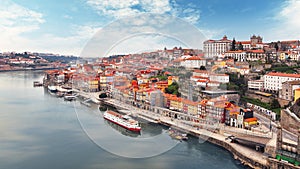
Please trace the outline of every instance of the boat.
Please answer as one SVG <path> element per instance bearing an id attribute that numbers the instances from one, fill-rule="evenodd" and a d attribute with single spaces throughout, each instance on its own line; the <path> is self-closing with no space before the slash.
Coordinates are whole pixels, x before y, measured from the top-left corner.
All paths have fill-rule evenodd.
<path id="1" fill-rule="evenodd" d="M 116 112 L 109 110 L 105 112 L 104 111 L 103 118 L 116 124 L 128 130 L 132 131 L 139 132 L 141 131 L 141 127 L 139 125 L 138 121 L 135 120 L 131 118 L 127 115 L 122 115 Z"/>
<path id="2" fill-rule="evenodd" d="M 43 83 L 42 83 L 38 81 L 34 81 L 33 84 L 34 87 L 38 87 L 43 86 Z"/>
<path id="3" fill-rule="evenodd" d="M 182 133 L 181 131 L 171 128 L 169 128 L 169 133 L 170 137 L 181 141 L 182 140 L 187 141 L 188 139 L 188 137 L 186 133 Z"/>
<path id="4" fill-rule="evenodd" d="M 76 100 L 76 96 L 72 95 L 65 95 L 64 98 L 65 101 L 71 101 Z"/>
<path id="5" fill-rule="evenodd" d="M 56 93 L 57 91 L 57 86 L 48 85 L 48 91 L 52 93 Z"/>

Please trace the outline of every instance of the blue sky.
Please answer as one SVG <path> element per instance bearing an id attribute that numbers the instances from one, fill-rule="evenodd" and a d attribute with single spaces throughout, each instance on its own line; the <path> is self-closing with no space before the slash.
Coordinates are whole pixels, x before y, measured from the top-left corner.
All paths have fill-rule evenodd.
<path id="1" fill-rule="evenodd" d="M 300 16 L 300 1 L 296 0 L 211 0 L 120 0 L 68 0 L 52 1 L 48 0 L 44 1 L 36 0 L 1 0 L 0 7 L 0 36 L 2 40 L 0 42 L 0 52 L 13 51 L 21 52 L 26 51 L 59 53 L 62 54 L 79 55 L 88 41 L 92 38 L 95 33 L 118 19 L 122 19 L 140 14 L 149 13 L 175 16 L 182 19 L 192 26 L 197 28 L 208 38 L 219 39 L 226 34 L 231 40 L 234 36 L 237 40 L 248 40 L 251 34 L 261 35 L 265 42 L 281 40 L 300 39 L 300 24 L 297 17 Z M 151 48 L 162 48 L 162 46 L 171 47 L 174 43 L 169 44 L 157 43 L 160 45 L 155 45 L 154 41 L 162 39 L 154 39 L 151 44 L 144 42 L 143 43 L 145 49 L 151 45 Z M 134 52 L 129 46 L 128 51 L 124 50 L 119 52 Z M 170 28 L 171 33 L 179 30 Z M 141 38 L 134 41 L 144 40 Z"/>

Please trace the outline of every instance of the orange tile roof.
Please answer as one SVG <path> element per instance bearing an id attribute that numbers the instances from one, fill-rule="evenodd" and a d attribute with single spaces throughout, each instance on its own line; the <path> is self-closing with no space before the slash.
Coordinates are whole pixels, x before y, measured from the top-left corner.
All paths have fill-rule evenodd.
<path id="1" fill-rule="evenodd" d="M 256 49 L 258 50 L 248 50 L 248 52 L 259 53 L 264 53 L 264 50 Z"/>
<path id="2" fill-rule="evenodd" d="M 241 53 L 245 51 L 242 50 L 238 50 L 236 51 L 228 51 L 224 53 Z"/>
<path id="3" fill-rule="evenodd" d="M 249 118 L 244 120 L 244 122 L 250 122 L 257 121 L 257 118 L 255 117 L 251 118 Z"/>
<path id="4" fill-rule="evenodd" d="M 195 69 L 194 72 L 199 73 L 208 73 L 208 71 L 206 70 L 201 70 Z"/>
<path id="5" fill-rule="evenodd" d="M 198 76 L 192 76 L 192 78 L 199 79 L 210 79 L 208 77 Z"/>
<path id="6" fill-rule="evenodd" d="M 191 57 L 190 57 L 184 60 L 206 60 L 198 56 L 193 56 Z"/>
<path id="7" fill-rule="evenodd" d="M 237 44 L 241 43 L 244 44 L 251 44 L 251 41 L 238 41 Z"/>
<path id="8" fill-rule="evenodd" d="M 198 102 L 194 102 L 190 100 L 186 99 L 182 99 L 182 102 L 185 104 L 194 106 L 198 105 Z"/>
<path id="9" fill-rule="evenodd" d="M 271 76 L 276 76 L 285 77 L 289 77 L 300 78 L 300 74 L 293 74 L 283 73 L 275 72 L 271 72 L 266 75 Z"/>

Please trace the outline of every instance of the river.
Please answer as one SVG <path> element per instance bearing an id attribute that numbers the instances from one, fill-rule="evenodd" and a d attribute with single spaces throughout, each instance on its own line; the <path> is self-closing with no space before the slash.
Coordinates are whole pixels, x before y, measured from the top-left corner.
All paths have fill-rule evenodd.
<path id="1" fill-rule="evenodd" d="M 79 104 L 79 101 L 69 102 L 51 95 L 42 87 L 33 87 L 33 81 L 41 81 L 43 76 L 43 72 L 37 71 L 22 71 L 18 72 L 6 72 L 0 73 L 0 167 L 2 169 L 69 169 L 121 169 L 180 169 L 184 168 L 211 169 L 235 169 L 244 168 L 229 152 L 222 148 L 206 142 L 200 143 L 198 138 L 190 137 L 188 141 L 179 142 L 167 137 L 166 128 L 156 124 L 149 124 L 142 121 L 142 129 L 144 128 L 141 134 L 130 133 L 117 126 L 107 122 L 101 118 L 101 113 L 96 105 L 89 107 Z M 164 144 L 169 144 L 177 143 L 170 148 L 159 153 L 154 149 L 163 145 L 162 141 L 154 143 L 156 145 L 149 145 L 139 142 L 139 140 L 156 137 L 157 136 L 163 139 Z M 143 150 L 145 157 L 136 152 Z M 126 153 L 115 151 L 119 149 L 126 150 Z M 129 144 L 132 139 L 137 144 Z M 118 145 L 117 149 L 114 145 Z"/>

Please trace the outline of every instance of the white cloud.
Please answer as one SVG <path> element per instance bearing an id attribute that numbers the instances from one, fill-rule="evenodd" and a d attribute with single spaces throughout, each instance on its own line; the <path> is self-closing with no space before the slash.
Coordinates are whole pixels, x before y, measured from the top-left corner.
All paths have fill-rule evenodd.
<path id="1" fill-rule="evenodd" d="M 45 21 L 42 14 L 38 12 L 25 8 L 11 1 L 7 0 L 3 0 L 0 4 L 0 34 L 1 40 L 0 42 L 1 50 L 5 49 L 8 50 L 17 50 L 23 46 L 26 46 L 29 42 L 29 40 L 23 37 L 22 36 L 23 33 L 26 33 L 34 31 L 38 29 L 39 29 L 40 24 L 44 23 Z"/>
<path id="2" fill-rule="evenodd" d="M 121 18 L 143 13 L 166 14 L 171 14 L 175 16 L 180 17 L 185 20 L 193 24 L 194 24 L 199 20 L 200 16 L 200 11 L 193 5 L 189 4 L 183 8 L 177 4 L 175 0 L 87 0 L 87 4 L 96 10 L 101 15 L 111 16 L 115 18 Z"/>
<path id="3" fill-rule="evenodd" d="M 98 14 L 112 16 L 116 18 L 121 18 L 119 17 L 127 16 L 135 14 L 137 14 L 139 11 L 136 9 L 131 8 L 139 3 L 138 2 L 137 0 L 87 0 L 87 4 L 88 4 L 94 8 L 100 13 Z"/>
<path id="4" fill-rule="evenodd" d="M 73 17 L 69 15 L 63 15 L 63 18 L 68 19 L 73 19 Z"/>
<path id="5" fill-rule="evenodd" d="M 43 14 L 29 9 L 19 5 L 9 0 L 5 0 L 0 3 L 0 38 L 1 36 L 0 45 L 0 52 L 12 51 L 21 52 L 27 51 L 38 52 L 49 52 L 63 54 L 68 54 L 79 55 L 83 47 L 88 40 L 99 30 L 99 26 L 94 24 L 89 23 L 89 25 L 74 25 L 70 31 L 71 35 L 67 36 L 59 36 L 51 34 L 40 34 L 38 38 L 31 38 L 30 34 L 40 29 L 40 27 L 45 21 L 43 17 Z M 72 16 L 65 15 L 64 18 L 69 18 Z"/>
<path id="6" fill-rule="evenodd" d="M 281 40 L 296 39 L 300 39 L 300 24 L 299 20 L 300 12 L 300 1 L 298 0 L 287 0 L 289 1 L 285 1 L 283 5 L 281 10 L 277 13 L 273 19 L 277 24 L 277 25 L 267 32 L 266 33 L 265 39 L 270 40 Z"/>

